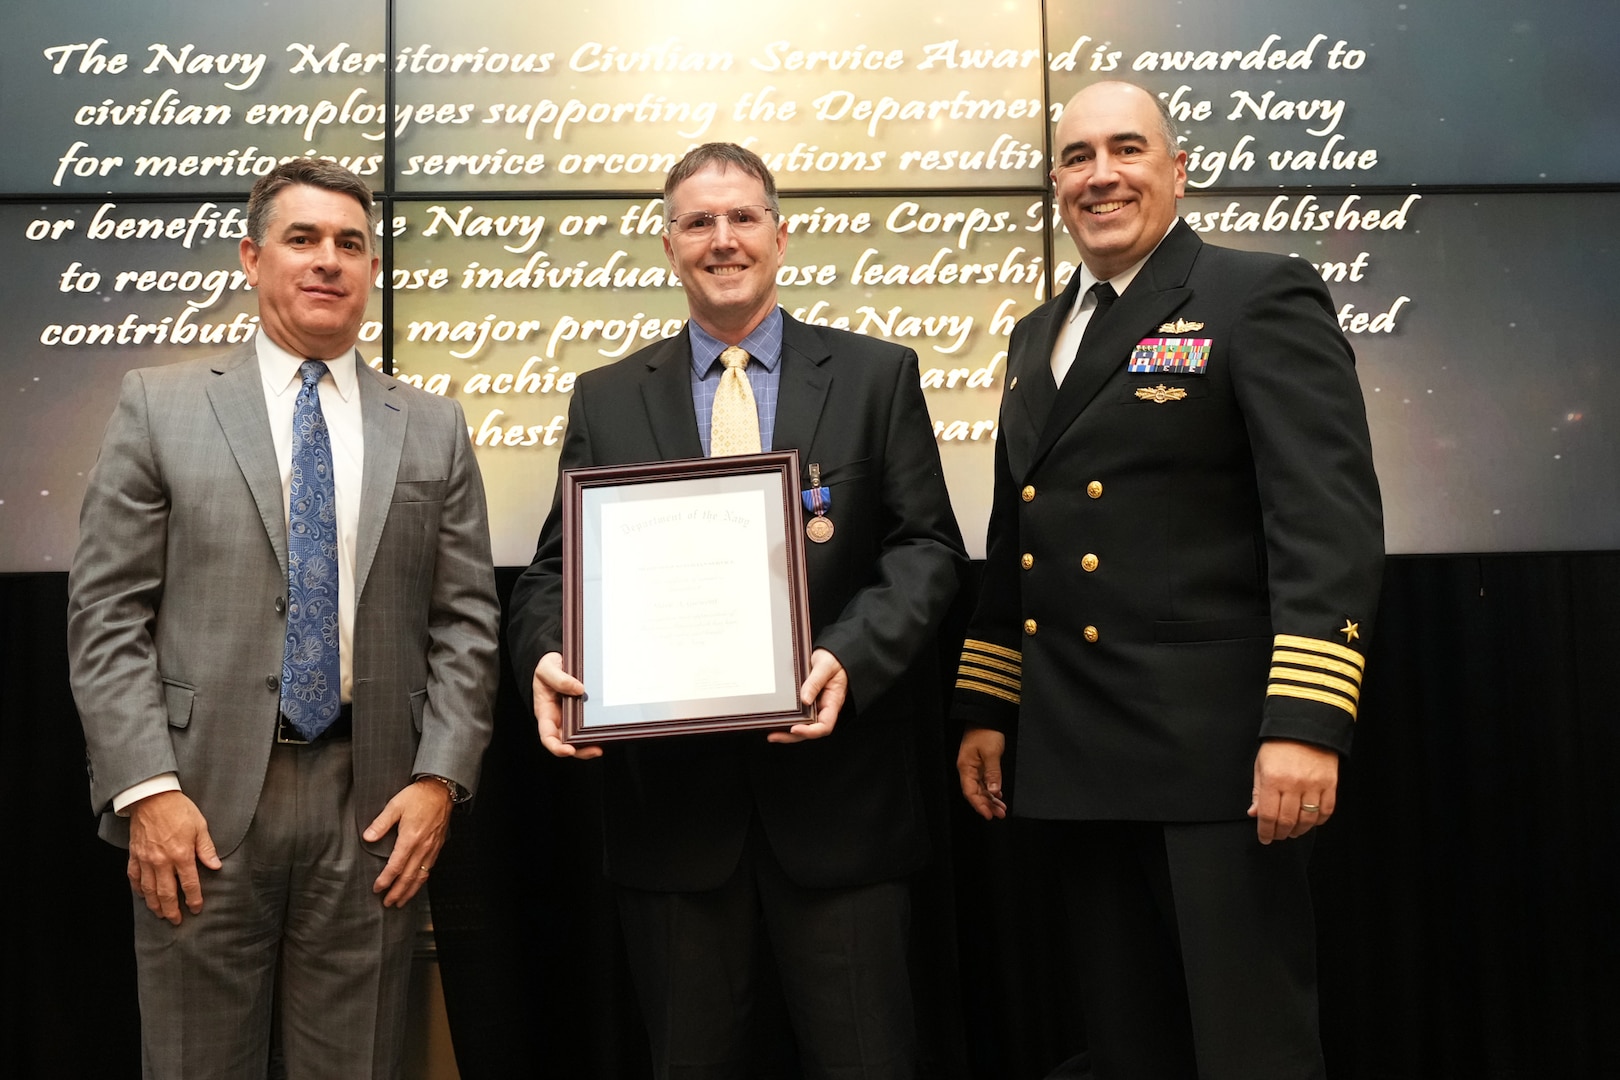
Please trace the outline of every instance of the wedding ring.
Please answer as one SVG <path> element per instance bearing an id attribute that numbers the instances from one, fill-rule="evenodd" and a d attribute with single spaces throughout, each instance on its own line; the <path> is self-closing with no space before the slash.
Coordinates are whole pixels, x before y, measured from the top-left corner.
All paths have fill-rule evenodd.
<path id="1" fill-rule="evenodd" d="M 1321 807 L 1317 804 L 1301 803 L 1300 809 L 1306 813 L 1318 813 Z"/>

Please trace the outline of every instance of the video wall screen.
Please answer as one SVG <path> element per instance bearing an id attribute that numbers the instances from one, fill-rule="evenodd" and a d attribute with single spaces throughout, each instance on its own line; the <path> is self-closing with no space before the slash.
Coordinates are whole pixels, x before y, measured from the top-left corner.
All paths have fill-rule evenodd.
<path id="1" fill-rule="evenodd" d="M 1285 186 L 1614 184 L 1620 177 L 1620 87 L 1612 73 L 1620 41 L 1620 14 L 1613 5 L 1576 0 L 1356 0 L 1224 0 L 1220 3 L 1149 0 L 1128 4 L 1080 0 L 1048 0 L 1052 101 L 1062 103 L 1089 80 L 1112 77 L 1133 80 L 1166 97 L 1185 139 L 1191 189 Z"/>
<path id="2" fill-rule="evenodd" d="M 124 370 L 219 352 L 253 333 L 255 302 L 237 263 L 246 188 L 277 159 L 310 153 L 344 159 L 383 196 L 391 320 L 376 293 L 360 347 L 368 362 L 462 403 L 488 488 L 497 563 L 526 563 L 551 496 L 573 379 L 680 328 L 686 305 L 661 248 L 663 170 L 692 144 L 722 138 L 752 145 L 776 170 L 790 231 L 780 296 L 790 314 L 894 340 L 915 349 L 955 508 L 971 551 L 981 556 L 1009 330 L 1073 274 L 1075 249 L 1051 217 L 1045 167 L 1050 118 L 1086 80 L 1119 75 L 1142 82 L 1169 100 L 1191 160 L 1183 215 L 1209 242 L 1295 254 L 1318 265 L 1359 357 L 1393 552 L 1615 549 L 1620 543 L 1616 363 L 1603 332 L 1620 210 L 1620 87 L 1606 72 L 1620 37 L 1620 15 L 1569 0 L 1344 4 L 1243 0 L 1220 6 L 947 0 L 923 12 L 828 2 L 717 20 L 710 4 L 627 0 L 544 11 L 508 0 L 245 7 L 179 0 L 152 10 L 103 0 L 63 0 L 13 13 L 0 53 L 0 285 L 6 388 L 0 415 L 0 571 L 65 570 L 76 540 L 78 504 Z"/>
<path id="3" fill-rule="evenodd" d="M 1300 256 L 1316 265 L 1327 281 L 1357 359 L 1383 496 L 1389 549 L 1398 553 L 1614 549 L 1620 530 L 1620 361 L 1609 320 L 1620 263 L 1620 193 L 1322 195 L 1306 192 L 1242 197 L 1201 196 L 1183 201 L 1182 214 L 1209 242 Z"/>
<path id="4" fill-rule="evenodd" d="M 399 3 L 397 190 L 542 191 L 659 189 L 665 173 L 691 144 L 733 140 L 759 152 L 783 187 L 843 189 L 1038 186 L 1045 171 L 1044 59 L 1039 4 L 1024 0 L 986 4 L 952 0 L 928 5 L 835 3 L 737 8 L 640 0 L 548 6 L 542 18 L 529 0 L 475 0 L 458 4 Z"/>
<path id="5" fill-rule="evenodd" d="M 155 5 L 108 0 L 23 0 L 8 6 L 5 35 L 0 35 L 0 135 L 9 153 L 0 154 L 0 192 L 79 196 L 89 193 L 168 195 L 183 193 L 241 193 L 282 157 L 312 153 L 338 158 L 378 189 L 383 188 L 383 122 L 389 114 L 382 66 L 346 63 L 346 57 L 379 54 L 384 49 L 385 0 L 361 0 L 339 4 L 297 0 L 259 5 L 182 0 Z"/>
<path id="6" fill-rule="evenodd" d="M 577 373 L 617 361 L 653 340 L 680 332 L 687 308 L 660 241 L 663 201 L 653 198 L 537 202 L 401 202 L 394 213 L 405 228 L 397 242 L 395 277 L 408 290 L 395 296 L 394 346 L 398 375 L 461 398 L 489 491 L 498 563 L 527 563 L 552 494 L 569 393 Z M 782 306 L 795 318 L 887 338 L 915 350 L 958 516 L 983 528 L 989 505 L 988 451 L 993 444 L 1007 337 L 1016 318 L 1039 304 L 1045 285 L 1045 207 L 1030 196 L 985 195 L 973 198 L 922 193 L 908 196 L 786 197 L 781 202 L 790 238 L 778 281 Z"/>

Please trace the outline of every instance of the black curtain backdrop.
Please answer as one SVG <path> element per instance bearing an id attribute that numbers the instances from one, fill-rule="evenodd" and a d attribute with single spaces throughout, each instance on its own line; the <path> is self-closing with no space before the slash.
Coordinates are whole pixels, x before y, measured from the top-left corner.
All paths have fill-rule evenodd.
<path id="1" fill-rule="evenodd" d="M 1333 1080 L 1466 1080 L 1620 1076 L 1620 1052 L 1609 1029 L 1620 1012 L 1615 764 L 1620 758 L 1620 712 L 1610 676 L 1620 660 L 1620 554 L 1391 558 L 1368 669 L 1356 750 L 1345 772 L 1338 815 L 1320 837 L 1314 861 L 1321 957 L 1323 1034 Z M 608 889 L 601 880 L 595 768 L 543 755 L 506 672 L 480 797 L 458 813 L 431 892 L 447 1006 L 463 1077 L 642 1078 L 647 1057 Z M 0 758 L 6 823 L 0 1070 L 13 1077 L 139 1077 L 139 1054 L 128 895 L 121 853 L 95 839 L 83 773 L 83 742 L 65 679 L 65 574 L 0 576 Z M 1084 1048 L 1066 976 L 1064 933 L 1045 908 L 1047 875 L 1016 822 L 988 825 L 971 816 L 955 793 L 953 731 L 921 733 L 935 788 L 936 860 L 915 882 L 914 960 L 924 1077 L 1005 1080 L 1045 1076 Z M 759 1026 L 758 1077 L 792 1077 L 791 1039 L 778 1002 L 767 1002 Z M 938 645 L 943 687 L 965 619 L 965 599 Z M 504 593 L 517 571 L 500 573 Z"/>

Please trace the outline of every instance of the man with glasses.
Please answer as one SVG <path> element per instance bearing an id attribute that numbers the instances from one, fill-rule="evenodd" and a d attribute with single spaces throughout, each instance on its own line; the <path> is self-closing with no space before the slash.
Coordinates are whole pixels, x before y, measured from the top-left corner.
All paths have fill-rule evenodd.
<path id="1" fill-rule="evenodd" d="M 772 176 L 756 154 L 733 144 L 705 144 L 686 154 L 665 180 L 665 252 L 683 284 L 691 316 L 683 333 L 579 378 L 559 465 L 568 468 L 798 448 L 804 487 L 820 510 L 805 542 L 813 652 L 800 700 L 815 707 L 813 718 L 786 731 L 658 739 L 600 749 L 559 740 L 559 699 L 590 690 L 561 669 L 561 507 L 555 499 L 533 562 L 512 592 L 510 644 L 520 684 L 531 685 L 541 741 L 555 756 L 603 757 L 606 872 L 616 886 L 629 955 L 659 1077 L 744 1077 L 757 1074 L 748 1057 L 751 1013 L 769 947 L 807 1077 L 911 1077 L 914 1070 L 914 1029 L 906 961 L 910 875 L 927 857 L 917 761 L 918 724 L 938 721 L 932 665 L 934 634 L 955 592 L 962 552 L 912 351 L 852 333 L 799 323 L 778 307 L 776 276 L 788 243 Z"/>

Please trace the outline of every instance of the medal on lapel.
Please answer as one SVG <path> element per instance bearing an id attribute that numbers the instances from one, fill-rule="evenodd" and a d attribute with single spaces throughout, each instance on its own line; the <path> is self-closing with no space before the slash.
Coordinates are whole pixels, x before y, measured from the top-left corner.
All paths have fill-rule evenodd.
<path id="1" fill-rule="evenodd" d="M 809 467 L 811 488 L 801 492 L 801 499 L 805 510 L 815 515 L 806 522 L 805 530 L 807 538 L 816 543 L 827 543 L 835 533 L 835 525 L 826 515 L 831 503 L 830 489 L 821 485 L 821 468 L 819 463 L 811 463 Z"/>

